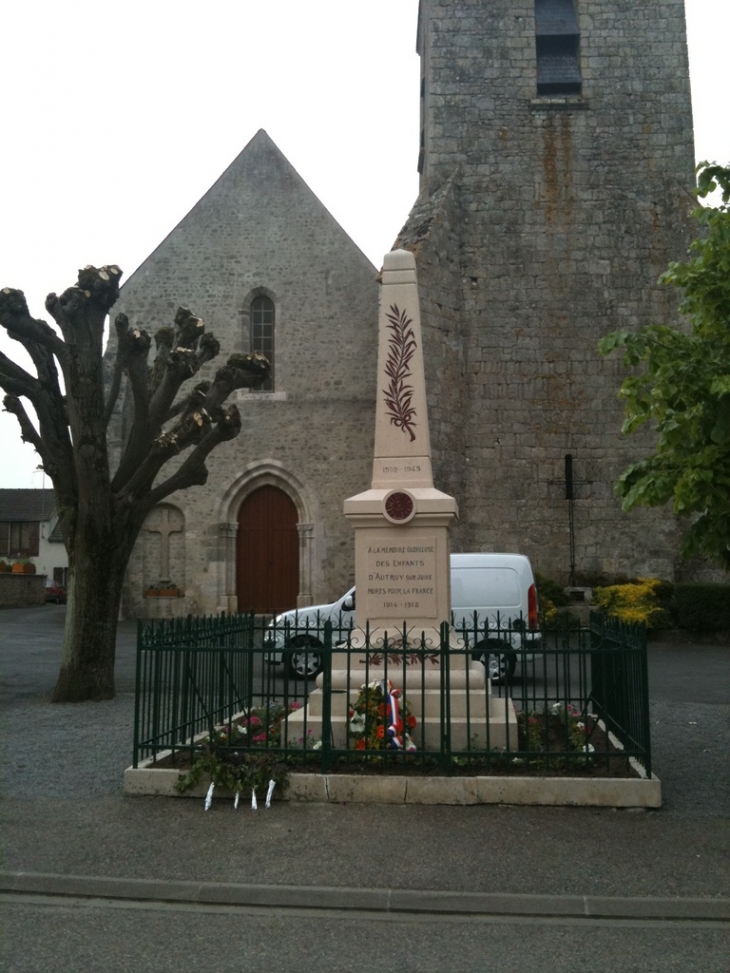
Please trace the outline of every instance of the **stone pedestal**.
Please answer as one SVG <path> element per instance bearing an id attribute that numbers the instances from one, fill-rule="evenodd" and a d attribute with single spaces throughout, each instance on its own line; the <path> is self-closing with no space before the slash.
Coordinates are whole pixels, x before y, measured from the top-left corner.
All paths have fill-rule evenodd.
<path id="1" fill-rule="evenodd" d="M 402 633 L 404 621 L 415 644 L 423 638 L 438 644 L 441 623 L 450 619 L 449 527 L 456 517 L 456 501 L 433 489 L 413 488 L 397 492 L 398 497 L 405 496 L 412 504 L 413 512 L 408 525 L 395 525 L 386 514 L 388 500 L 395 495 L 393 491 L 374 489 L 345 501 L 345 513 L 355 529 L 357 619 L 368 619 L 371 646 L 377 645 L 387 635 L 391 638 Z"/>

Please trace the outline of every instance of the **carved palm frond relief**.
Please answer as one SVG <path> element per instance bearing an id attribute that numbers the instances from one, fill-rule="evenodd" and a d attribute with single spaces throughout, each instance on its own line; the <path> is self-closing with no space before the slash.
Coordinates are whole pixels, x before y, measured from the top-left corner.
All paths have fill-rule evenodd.
<path id="1" fill-rule="evenodd" d="M 397 305 L 392 305 L 386 316 L 389 322 L 388 355 L 385 366 L 385 372 L 389 380 L 387 388 L 382 390 L 391 423 L 410 435 L 410 442 L 417 438 L 414 430 L 416 411 L 412 404 L 414 389 L 407 381 L 411 378 L 410 363 L 417 347 L 411 319 L 407 316 L 407 311 L 400 311 Z"/>

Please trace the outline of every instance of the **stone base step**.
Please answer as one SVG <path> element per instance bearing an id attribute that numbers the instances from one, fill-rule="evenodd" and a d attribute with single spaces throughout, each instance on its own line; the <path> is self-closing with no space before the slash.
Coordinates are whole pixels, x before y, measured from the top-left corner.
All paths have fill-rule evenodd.
<path id="1" fill-rule="evenodd" d="M 484 686 L 476 689 L 453 689 L 449 695 L 450 705 L 449 711 L 452 718 L 478 718 L 485 715 L 491 707 L 496 712 L 503 710 L 509 705 L 507 700 L 489 696 Z M 441 709 L 441 694 L 439 690 L 422 689 L 417 692 L 406 696 L 411 713 L 419 719 L 424 718 L 440 719 Z M 347 711 L 356 701 L 360 690 L 333 689 L 331 695 L 332 714 L 344 717 Z M 324 697 L 322 690 L 316 689 L 308 697 L 309 717 L 321 717 Z"/>
<path id="2" fill-rule="evenodd" d="M 344 689 L 355 686 L 359 688 L 366 683 L 383 681 L 386 677 L 386 669 L 381 665 L 371 665 L 364 667 L 364 659 L 353 653 L 349 659 L 349 669 L 347 654 L 334 653 L 332 663 L 332 689 Z M 439 690 L 442 682 L 442 674 L 438 661 L 432 663 L 427 659 L 424 664 L 421 660 L 411 666 L 407 666 L 404 674 L 402 662 L 393 661 L 387 668 L 387 678 L 394 686 L 405 687 L 411 696 L 423 688 Z M 486 671 L 483 663 L 473 660 L 465 660 L 465 656 L 455 656 L 450 665 L 448 679 L 451 690 L 470 688 L 486 688 L 487 693 L 491 693 L 491 685 L 486 678 Z M 316 681 L 319 689 L 323 687 L 323 674 L 319 674 Z"/>
<path id="3" fill-rule="evenodd" d="M 450 727 L 452 750 L 466 750 L 470 744 L 473 748 L 495 750 L 507 747 L 508 732 L 510 748 L 515 749 L 517 740 L 517 719 L 512 699 L 500 700 L 488 698 L 482 690 L 482 695 L 463 692 L 460 698 L 452 696 Z M 291 714 L 287 719 L 287 735 L 291 741 L 308 735 L 310 739 L 319 740 L 322 735 L 322 693 L 316 689 L 309 697 L 307 706 Z M 418 748 L 441 750 L 441 738 L 440 697 L 435 692 L 426 707 L 426 715 L 419 713 L 411 701 L 411 709 L 418 722 L 411 735 Z M 350 699 L 346 692 L 332 693 L 331 710 L 332 744 L 337 748 L 346 748 L 348 737 Z M 469 718 L 466 717 L 466 695 L 473 697 L 469 702 Z"/>

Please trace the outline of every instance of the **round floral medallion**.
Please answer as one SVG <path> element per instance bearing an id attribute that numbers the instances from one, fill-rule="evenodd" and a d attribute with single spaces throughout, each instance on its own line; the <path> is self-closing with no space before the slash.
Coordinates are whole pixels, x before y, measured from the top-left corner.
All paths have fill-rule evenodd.
<path id="1" fill-rule="evenodd" d="M 394 491 L 386 496 L 384 504 L 385 515 L 390 520 L 397 523 L 402 523 L 411 519 L 415 512 L 415 507 L 413 499 L 411 495 L 403 491 Z"/>

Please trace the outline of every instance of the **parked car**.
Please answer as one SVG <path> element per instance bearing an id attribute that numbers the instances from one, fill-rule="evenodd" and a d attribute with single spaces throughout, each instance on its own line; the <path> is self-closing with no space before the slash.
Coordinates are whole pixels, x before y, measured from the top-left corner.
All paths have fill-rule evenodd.
<path id="1" fill-rule="evenodd" d="M 45 583 L 45 601 L 57 604 L 65 604 L 67 600 L 67 591 L 61 584 L 50 578 L 46 578 Z"/>
<path id="2" fill-rule="evenodd" d="M 508 683 L 514 675 L 518 659 L 532 660 L 532 653 L 523 655 L 522 650 L 536 648 L 541 639 L 538 623 L 538 600 L 534 574 L 529 560 L 525 555 L 501 553 L 451 554 L 451 583 L 452 623 L 457 630 L 464 625 L 473 632 L 475 620 L 484 637 L 476 643 L 473 656 L 487 666 L 490 678 L 497 683 Z M 299 678 L 313 678 L 322 668 L 320 629 L 327 620 L 344 629 L 356 626 L 356 594 L 354 586 L 335 602 L 286 612 L 277 616 L 270 624 L 264 643 L 270 650 L 268 661 L 272 664 L 286 662 L 292 675 Z"/>

